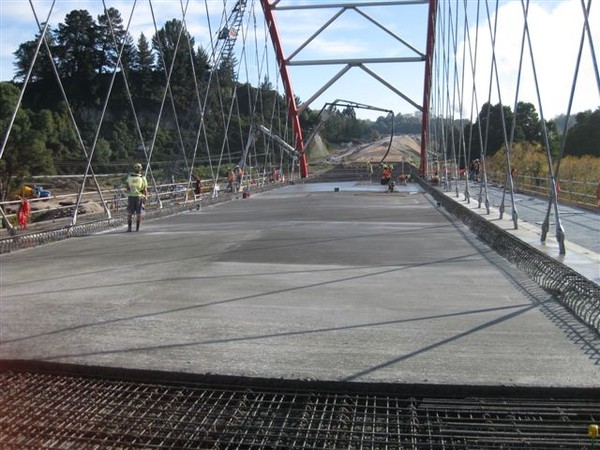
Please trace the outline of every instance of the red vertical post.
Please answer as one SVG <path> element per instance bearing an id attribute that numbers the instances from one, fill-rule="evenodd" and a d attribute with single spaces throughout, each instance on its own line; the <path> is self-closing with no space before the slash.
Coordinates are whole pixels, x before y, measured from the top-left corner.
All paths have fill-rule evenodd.
<path id="1" fill-rule="evenodd" d="M 427 168 L 427 150 L 429 126 L 429 108 L 431 88 L 432 68 L 433 53 L 435 45 L 435 41 L 436 23 L 438 0 L 430 0 L 429 4 L 427 42 L 425 66 L 422 121 L 421 142 L 421 147 L 420 176 L 425 176 Z"/>
<path id="2" fill-rule="evenodd" d="M 279 67 L 280 75 L 283 83 L 288 104 L 288 114 L 291 121 L 296 143 L 296 151 L 300 154 L 299 163 L 300 176 L 305 178 L 308 174 L 308 168 L 303 139 L 302 130 L 300 124 L 299 115 L 285 59 L 278 30 L 275 21 L 273 11 L 273 7 L 268 0 L 261 0 L 261 3 L 275 52 Z"/>

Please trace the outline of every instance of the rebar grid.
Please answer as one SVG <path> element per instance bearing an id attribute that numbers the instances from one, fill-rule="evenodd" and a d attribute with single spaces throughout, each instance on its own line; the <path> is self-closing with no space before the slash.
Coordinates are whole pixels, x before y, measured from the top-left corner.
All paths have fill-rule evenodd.
<path id="1" fill-rule="evenodd" d="M 600 400 L 550 400 L 511 398 L 420 398 L 382 392 L 361 393 L 281 388 L 223 387 L 201 384 L 176 384 L 105 379 L 78 376 L 6 371 L 0 374 L 0 449 L 55 448 L 65 449 L 122 448 L 267 449 L 453 449 L 596 448 L 587 435 L 587 426 L 600 420 Z"/>

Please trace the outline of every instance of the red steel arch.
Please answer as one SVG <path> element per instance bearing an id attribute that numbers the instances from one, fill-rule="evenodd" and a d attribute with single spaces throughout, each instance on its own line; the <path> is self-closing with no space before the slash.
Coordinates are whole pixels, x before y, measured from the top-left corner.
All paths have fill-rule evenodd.
<path id="1" fill-rule="evenodd" d="M 300 156 L 300 172 L 302 177 L 306 177 L 308 173 L 307 160 L 304 151 L 304 142 L 298 114 L 306 108 L 347 72 L 352 69 L 361 69 L 421 112 L 422 116 L 420 175 L 425 176 L 426 166 L 432 62 L 432 58 L 435 41 L 435 28 L 438 0 L 380 0 L 375 2 L 361 1 L 342 1 L 338 3 L 321 3 L 279 6 L 282 0 L 260 0 L 273 46 L 288 103 L 288 114 L 292 122 L 297 151 Z M 366 20 L 386 33 L 406 49 L 408 49 L 409 56 L 378 56 L 366 58 L 338 58 L 330 60 L 312 60 L 296 61 L 295 57 L 306 45 L 346 11 L 353 11 L 363 16 Z M 363 7 L 384 6 L 408 6 L 417 4 L 428 5 L 428 16 L 426 50 L 422 51 L 412 45 L 363 11 Z M 315 9 L 326 8 L 338 9 L 337 13 L 328 21 L 299 48 L 287 58 L 284 54 L 281 38 L 275 20 L 275 10 Z M 370 69 L 366 64 L 407 63 L 414 63 L 425 62 L 422 105 L 415 101 L 391 83 Z M 296 103 L 288 67 L 303 65 L 340 65 L 344 67 L 308 100 L 298 107 Z"/>
<path id="2" fill-rule="evenodd" d="M 424 93 L 423 98 L 422 122 L 421 137 L 421 157 L 419 173 L 421 177 L 425 177 L 427 170 L 427 151 L 429 128 L 429 110 L 431 89 L 432 63 L 433 55 L 435 44 L 436 22 L 437 14 L 438 0 L 429 0 L 426 58 L 425 63 Z"/>
<path id="3" fill-rule="evenodd" d="M 285 59 L 278 29 L 274 18 L 273 9 L 277 1 L 271 5 L 270 0 L 260 0 L 264 13 L 270 35 L 274 48 L 278 64 L 281 78 L 283 83 L 288 104 L 288 114 L 292 123 L 295 140 L 296 150 L 299 154 L 299 168 L 301 177 L 306 177 L 308 174 L 308 168 L 304 146 L 303 136 L 299 118 L 299 114 L 288 70 Z"/>

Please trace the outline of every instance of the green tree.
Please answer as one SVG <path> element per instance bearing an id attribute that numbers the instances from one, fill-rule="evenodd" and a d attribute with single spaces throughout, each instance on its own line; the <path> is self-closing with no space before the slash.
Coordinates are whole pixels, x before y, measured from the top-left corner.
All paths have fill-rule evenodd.
<path id="1" fill-rule="evenodd" d="M 50 57 L 47 50 L 46 46 L 43 42 L 39 49 L 39 53 L 36 58 L 36 51 L 41 33 L 42 32 L 38 32 L 33 40 L 22 43 L 14 53 L 16 70 L 15 80 L 19 81 L 23 81 L 35 59 L 35 63 L 31 75 L 30 81 L 33 82 L 44 80 L 53 79 L 54 77 L 52 66 L 53 62 Z M 46 41 L 51 51 L 54 52 L 55 42 L 53 35 L 49 27 L 46 31 Z"/>
<path id="2" fill-rule="evenodd" d="M 413 114 L 399 114 L 395 117 L 394 128 L 394 135 L 407 134 L 420 134 L 421 126 L 421 118 L 416 116 Z"/>
<path id="3" fill-rule="evenodd" d="M 68 144 L 63 144 L 60 139 L 59 129 L 55 120 L 55 114 L 51 111 L 47 109 L 43 109 L 38 112 L 32 112 L 30 115 L 31 124 L 34 129 L 38 130 L 44 135 L 45 147 L 52 159 L 52 167 L 54 167 L 54 161 L 56 157 Z"/>
<path id="4" fill-rule="evenodd" d="M 99 28 L 87 10 L 74 10 L 66 15 L 64 24 L 60 24 L 55 32 L 59 61 L 59 71 L 62 78 L 70 78 L 79 75 L 79 81 L 88 81 L 93 79 L 95 74 L 101 70 L 104 60 L 99 43 Z"/>
<path id="5" fill-rule="evenodd" d="M 588 155 L 600 157 L 600 108 L 597 108 L 595 111 L 587 110 L 576 115 L 576 123 L 567 134 L 565 145 L 565 155 L 579 156 Z"/>
<path id="6" fill-rule="evenodd" d="M 542 134 L 542 126 L 537 112 L 534 105 L 530 103 L 518 102 L 517 105 L 514 141 L 520 141 L 525 140 L 531 142 L 542 142 L 543 139 Z"/>
<path id="7" fill-rule="evenodd" d="M 125 121 L 118 121 L 113 125 L 110 141 L 110 147 L 114 150 L 113 155 L 115 160 L 128 160 L 135 155 L 136 157 L 136 149 L 140 144 L 133 129 L 130 129 Z"/>
<path id="8" fill-rule="evenodd" d="M 149 43 L 145 35 L 141 32 L 137 45 L 137 50 L 133 58 L 131 80 L 131 88 L 134 98 L 143 101 L 144 110 L 151 100 L 160 98 L 160 93 L 154 80 L 157 79 L 159 74 L 155 70 L 155 58 Z M 159 78 L 164 81 L 164 76 Z"/>
<path id="9" fill-rule="evenodd" d="M 82 152 L 81 145 L 74 126 L 72 122 L 66 105 L 62 102 L 53 113 L 53 119 L 56 135 L 56 141 L 49 145 L 59 169 L 63 162 L 69 160 L 80 159 Z"/>
<path id="10" fill-rule="evenodd" d="M 171 130 L 175 130 L 178 124 L 182 135 L 182 140 L 173 139 L 173 156 L 183 157 L 183 152 L 188 148 L 193 147 L 193 141 L 196 135 L 192 131 L 188 133 L 182 130 L 190 130 L 194 129 L 198 120 L 197 108 L 198 102 L 197 97 L 193 94 L 196 81 L 193 76 L 192 63 L 195 59 L 194 50 L 194 40 L 185 29 L 181 21 L 173 19 L 166 23 L 152 38 L 153 47 L 159 54 L 158 62 L 159 72 L 164 73 L 164 80 L 170 74 L 169 108 L 165 109 L 163 116 L 163 125 Z M 171 135 L 176 136 L 176 132 Z"/>
<path id="11" fill-rule="evenodd" d="M 112 153 L 111 147 L 109 142 L 105 139 L 101 137 L 97 140 L 96 146 L 93 157 L 93 161 L 98 164 L 109 164 Z"/>
<path id="12" fill-rule="evenodd" d="M 344 136 L 345 140 L 352 140 L 359 139 L 361 136 L 360 124 L 356 116 L 356 112 L 354 108 L 348 106 L 342 111 L 341 116 L 344 122 L 342 131 Z"/>
<path id="13" fill-rule="evenodd" d="M 6 200 L 9 193 L 14 189 L 18 187 L 31 175 L 55 173 L 51 156 L 45 147 L 44 134 L 32 126 L 31 113 L 20 108 L 15 118 L 4 152 L 0 161 L 0 195 L 2 200 Z M 9 131 L 10 121 L 18 101 L 19 93 L 18 89 L 9 83 L 0 83 L 0 127 L 3 139 Z"/>
<path id="14" fill-rule="evenodd" d="M 132 68 L 135 58 L 136 51 L 132 36 L 125 30 L 120 12 L 115 8 L 111 8 L 106 9 L 106 13 L 98 16 L 98 36 L 101 53 L 103 60 L 100 71 L 112 72 L 118 61 L 119 53 L 123 47 L 121 55 L 121 62 L 123 67 L 126 71 Z"/>
<path id="15" fill-rule="evenodd" d="M 263 80 L 258 88 L 264 91 L 273 91 L 274 89 L 274 87 L 267 74 L 263 78 Z"/>
<path id="16" fill-rule="evenodd" d="M 150 73 L 154 70 L 155 66 L 155 61 L 150 44 L 145 35 L 141 32 L 137 45 L 137 51 L 134 57 L 132 66 L 135 71 L 142 73 Z"/>
<path id="17" fill-rule="evenodd" d="M 477 119 L 473 125 L 468 124 L 464 131 L 466 137 L 471 136 L 471 159 L 480 158 L 481 154 L 485 152 L 487 156 L 492 156 L 499 150 L 504 147 L 505 139 L 505 129 L 509 140 L 510 127 L 512 122 L 512 109 L 506 105 L 501 108 L 501 104 L 492 105 L 486 102 L 482 107 Z M 482 149 L 480 144 L 479 131 L 483 137 L 483 144 L 488 146 Z"/>
<path id="18" fill-rule="evenodd" d="M 393 119 L 389 113 L 388 115 L 384 116 L 379 116 L 376 120 L 374 124 L 374 126 L 378 132 L 385 135 L 385 134 L 389 135 L 391 133 L 392 127 L 392 121 Z"/>
<path id="19" fill-rule="evenodd" d="M 164 26 L 153 36 L 152 41 L 153 49 L 163 56 L 158 58 L 158 67 L 167 74 L 173 64 L 173 76 L 179 76 L 183 75 L 188 79 L 190 72 L 190 51 L 193 56 L 194 38 L 185 30 L 182 21 L 175 19 L 166 22 Z"/>
<path id="20" fill-rule="evenodd" d="M 198 80 L 201 84 L 208 79 L 207 75 L 210 69 L 209 64 L 209 55 L 207 51 L 202 46 L 198 46 L 195 52 L 195 69 Z"/>
<path id="21" fill-rule="evenodd" d="M 341 114 L 337 109 L 333 109 L 329 115 L 325 118 L 326 120 L 325 124 L 322 130 L 322 134 L 325 139 L 330 142 L 334 143 L 338 143 L 343 141 L 343 128 L 344 120 Z"/>

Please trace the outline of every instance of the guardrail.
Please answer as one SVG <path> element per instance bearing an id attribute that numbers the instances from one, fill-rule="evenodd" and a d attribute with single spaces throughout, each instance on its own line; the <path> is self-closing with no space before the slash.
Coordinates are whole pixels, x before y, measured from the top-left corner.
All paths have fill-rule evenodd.
<path id="1" fill-rule="evenodd" d="M 32 205 L 31 222 L 36 222 L 40 215 L 46 215 L 52 218 L 70 216 L 71 217 L 77 202 L 78 193 L 65 194 L 46 197 L 28 199 Z M 159 203 L 171 200 L 183 200 L 194 197 L 193 189 L 181 183 L 170 183 L 149 187 L 149 203 Z M 127 195 L 124 189 L 119 188 L 105 189 L 101 191 L 106 207 L 111 211 L 117 211 L 127 207 Z M 96 201 L 102 208 L 102 200 L 97 190 L 88 189 L 82 193 L 80 205 Z M 0 206 L 6 211 L 17 210 L 20 200 L 0 202 Z M 203 181 L 202 193 L 212 192 L 213 181 Z M 9 213 L 5 215 L 10 219 L 15 217 L 17 213 Z M 47 204 L 52 206 L 43 207 Z"/>
<path id="2" fill-rule="evenodd" d="M 211 196 L 217 195 L 221 192 L 231 192 L 225 179 L 215 181 L 211 180 L 201 180 L 201 194 L 195 194 L 193 183 L 189 186 L 185 183 L 168 183 L 155 186 L 149 186 L 149 196 L 145 205 L 146 209 L 160 208 L 164 205 L 168 206 L 172 203 L 191 202 L 197 201 L 207 195 Z M 28 227 L 34 229 L 39 223 L 47 221 L 54 223 L 58 220 L 73 217 L 79 193 L 73 193 L 28 199 L 32 207 Z M 103 214 L 103 218 L 108 219 L 109 215 L 104 212 L 103 199 L 107 209 L 110 211 L 110 215 L 126 209 L 127 205 L 127 195 L 124 189 L 117 187 L 112 189 L 105 189 L 101 191 L 102 199 L 97 190 L 88 189 L 83 192 L 78 213 L 78 223 L 83 215 L 97 217 L 98 214 Z M 14 226 L 17 222 L 16 218 L 20 200 L 17 199 L 0 203 L 6 217 Z M 250 178 L 245 178 L 240 189 L 256 189 L 274 181 L 271 177 L 261 176 Z M 3 229 L 0 233 L 0 240 L 7 231 Z"/>
<path id="3" fill-rule="evenodd" d="M 107 218 L 104 212 L 80 214 L 77 224 L 71 226 L 71 220 L 75 205 L 75 199 L 71 205 L 48 209 L 41 211 L 46 214 L 53 212 L 61 213 L 54 216 L 51 220 L 35 222 L 26 230 L 19 230 L 12 234 L 6 229 L 2 229 L 0 236 L 0 254 L 37 246 L 73 237 L 89 235 L 101 231 L 124 226 L 126 222 L 126 197 L 121 190 L 112 190 L 103 191 L 107 204 L 111 205 L 111 217 Z M 144 210 L 144 216 L 146 220 L 175 214 L 188 210 L 198 209 L 202 206 L 219 203 L 243 197 L 243 192 L 248 191 L 256 193 L 279 187 L 285 184 L 281 181 L 273 182 L 267 177 L 245 180 L 243 188 L 233 192 L 229 192 L 226 186 L 219 188 L 218 195 L 213 195 L 212 191 L 197 195 L 193 194 L 193 189 L 176 189 L 152 195 Z M 89 201 L 94 196 L 99 197 L 97 192 L 87 192 L 85 198 Z M 76 199 L 76 193 L 59 197 Z M 115 193 L 115 198 L 109 198 L 110 193 Z M 47 199 L 35 199 L 35 201 L 42 201 Z M 178 186 L 171 184 L 166 186 Z"/>
<path id="4" fill-rule="evenodd" d="M 600 181 L 585 180 L 583 181 L 571 179 L 560 178 L 558 181 L 558 198 L 561 200 L 591 206 L 596 206 L 598 201 L 597 194 L 598 185 Z M 550 185 L 548 177 L 521 175 L 516 174 L 513 178 L 515 189 L 519 191 L 542 196 L 548 196 Z M 488 181 L 492 183 L 502 185 L 505 181 L 505 176 L 497 173 L 488 173 Z"/>

